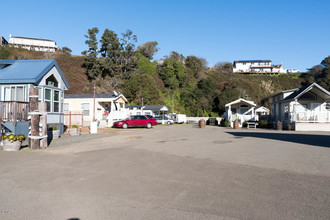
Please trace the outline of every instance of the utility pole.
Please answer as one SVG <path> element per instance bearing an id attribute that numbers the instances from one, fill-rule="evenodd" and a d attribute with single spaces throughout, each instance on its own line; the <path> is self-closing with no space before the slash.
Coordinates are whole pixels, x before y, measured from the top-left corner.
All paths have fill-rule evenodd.
<path id="1" fill-rule="evenodd" d="M 96 85 L 94 81 L 94 83 L 93 89 L 94 93 L 93 108 L 93 121 L 95 121 L 95 103 L 96 89 Z"/>
<path id="2" fill-rule="evenodd" d="M 172 95 L 172 113 L 174 113 L 174 95 Z"/>
<path id="3" fill-rule="evenodd" d="M 141 115 L 143 115 L 143 96 L 142 98 L 142 102 L 141 111 Z"/>

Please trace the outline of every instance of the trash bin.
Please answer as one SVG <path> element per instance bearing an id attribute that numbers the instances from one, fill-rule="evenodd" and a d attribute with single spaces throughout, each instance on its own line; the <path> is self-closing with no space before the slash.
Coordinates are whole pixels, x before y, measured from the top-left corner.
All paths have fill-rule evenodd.
<path id="1" fill-rule="evenodd" d="M 276 129 L 278 130 L 282 130 L 282 122 L 278 121 L 276 123 Z"/>
<path id="2" fill-rule="evenodd" d="M 201 119 L 199 122 L 199 127 L 201 128 L 205 128 L 205 120 Z"/>
<path id="3" fill-rule="evenodd" d="M 235 120 L 234 123 L 234 129 L 239 129 L 241 127 L 239 125 L 239 121 L 237 120 Z"/>
<path id="4" fill-rule="evenodd" d="M 209 118 L 209 125 L 213 126 L 217 125 L 216 122 L 217 124 L 216 118 Z"/>
<path id="5" fill-rule="evenodd" d="M 90 125 L 90 133 L 92 134 L 96 134 L 97 132 L 98 124 L 95 120 L 95 122 L 91 122 Z"/>

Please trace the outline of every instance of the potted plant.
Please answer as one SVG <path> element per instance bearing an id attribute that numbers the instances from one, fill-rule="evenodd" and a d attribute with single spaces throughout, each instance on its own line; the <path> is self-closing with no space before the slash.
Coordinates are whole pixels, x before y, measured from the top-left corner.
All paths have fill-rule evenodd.
<path id="1" fill-rule="evenodd" d="M 21 134 L 19 135 L 9 134 L 11 135 L 4 135 L 1 137 L 3 144 L 3 150 L 6 151 L 19 151 L 21 147 L 22 141 L 26 140 L 25 139 L 25 136 Z"/>
<path id="2" fill-rule="evenodd" d="M 69 129 L 69 134 L 73 136 L 78 135 L 80 135 L 80 128 L 76 125 L 72 125 L 72 128 Z"/>
<path id="3" fill-rule="evenodd" d="M 54 139 L 58 139 L 60 135 L 60 131 L 58 130 L 56 126 L 52 126 L 48 128 L 48 133 L 47 131 L 48 139 L 52 140 Z"/>

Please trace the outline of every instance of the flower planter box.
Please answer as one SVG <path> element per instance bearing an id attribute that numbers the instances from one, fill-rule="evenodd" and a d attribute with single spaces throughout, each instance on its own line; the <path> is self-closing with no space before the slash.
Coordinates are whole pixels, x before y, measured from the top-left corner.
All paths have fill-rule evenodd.
<path id="1" fill-rule="evenodd" d="M 21 144 L 23 144 L 19 141 L 9 142 L 11 141 L 5 140 L 3 142 L 3 150 L 6 151 L 19 151 L 21 147 Z"/>
<path id="2" fill-rule="evenodd" d="M 78 128 L 70 128 L 69 130 L 69 134 L 73 136 L 80 135 L 80 129 Z"/>
<path id="3" fill-rule="evenodd" d="M 53 131 L 49 131 L 47 132 L 48 138 L 49 140 L 58 139 L 60 136 L 60 131 L 58 130 L 51 130 Z"/>

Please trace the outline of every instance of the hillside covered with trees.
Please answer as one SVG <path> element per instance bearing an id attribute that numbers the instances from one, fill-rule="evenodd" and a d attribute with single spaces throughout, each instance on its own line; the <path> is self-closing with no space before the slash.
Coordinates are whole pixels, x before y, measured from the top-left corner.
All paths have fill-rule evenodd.
<path id="1" fill-rule="evenodd" d="M 308 72 L 300 74 L 261 75 L 245 75 L 232 72 L 232 63 L 220 62 L 212 68 L 208 68 L 206 59 L 195 56 L 184 56 L 175 50 L 158 62 L 152 59 L 159 49 L 156 41 L 148 42 L 137 46 L 137 37 L 129 30 L 120 36 L 112 30 L 106 29 L 98 40 L 99 28 L 93 28 L 88 30 L 86 37 L 86 50 L 82 52 L 82 56 L 71 56 L 69 47 L 65 47 L 53 54 L 20 49 L 8 46 L 0 47 L 0 59 L 56 59 L 62 71 L 65 75 L 71 87 L 67 93 L 92 93 L 94 82 L 97 87 L 97 93 L 108 93 L 114 90 L 123 93 L 131 105 L 140 105 L 143 97 L 144 104 L 166 104 L 171 110 L 174 103 L 175 112 L 184 113 L 190 116 L 215 116 L 223 114 L 225 104 L 240 97 L 255 101 L 258 105 L 270 106 L 270 96 L 279 91 L 300 87 L 305 84 L 315 81 L 319 83 L 325 88 L 330 90 L 330 56 L 321 61 L 319 65 L 312 67 Z"/>

